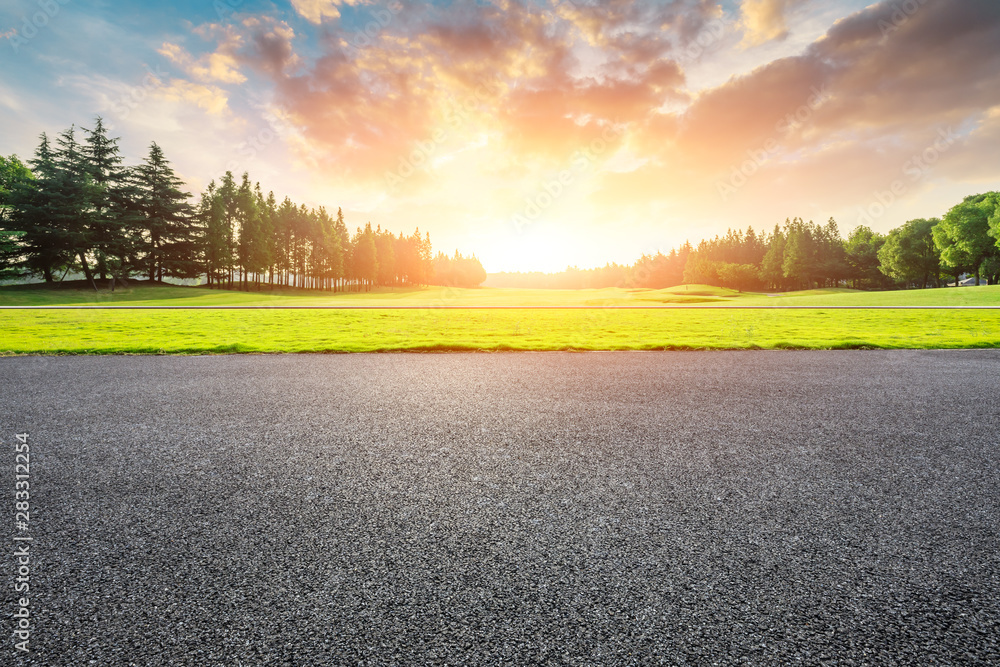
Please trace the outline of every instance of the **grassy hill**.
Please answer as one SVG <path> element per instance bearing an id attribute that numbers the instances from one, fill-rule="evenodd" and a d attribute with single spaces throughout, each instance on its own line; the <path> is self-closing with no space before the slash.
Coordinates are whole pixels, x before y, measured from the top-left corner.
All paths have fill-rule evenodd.
<path id="1" fill-rule="evenodd" d="M 746 293 L 705 285 L 687 285 L 658 290 L 609 288 L 604 289 L 564 290 L 490 288 L 470 289 L 437 287 L 417 288 L 382 288 L 363 293 L 323 293 L 285 288 L 248 292 L 134 282 L 126 289 L 93 291 L 81 281 L 55 288 L 36 285 L 0 287 L 0 306 L 120 305 L 125 306 L 238 306 L 259 307 L 300 306 L 305 307 L 330 306 L 427 307 L 456 306 L 489 307 L 534 307 L 567 306 L 602 307 L 747 306 L 761 307 L 782 306 L 830 307 L 837 306 L 1000 306 L 1000 286 L 879 292 L 864 292 L 846 289 L 823 289 L 776 294 Z"/>

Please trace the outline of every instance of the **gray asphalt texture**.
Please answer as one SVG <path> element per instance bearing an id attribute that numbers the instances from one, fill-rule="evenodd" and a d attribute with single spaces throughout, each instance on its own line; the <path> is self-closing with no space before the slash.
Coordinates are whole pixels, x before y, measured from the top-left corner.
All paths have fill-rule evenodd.
<path id="1" fill-rule="evenodd" d="M 13 433 L 30 432 L 33 654 L 16 656 L 11 637 L 13 558 L 3 564 L 4 664 L 84 665 L 559 664 L 997 664 L 1000 660 L 1000 408 L 1000 354 L 986 351 L 896 352 L 776 352 L 13 358 L 0 359 L 0 418 L 5 496 L 13 486 Z"/>

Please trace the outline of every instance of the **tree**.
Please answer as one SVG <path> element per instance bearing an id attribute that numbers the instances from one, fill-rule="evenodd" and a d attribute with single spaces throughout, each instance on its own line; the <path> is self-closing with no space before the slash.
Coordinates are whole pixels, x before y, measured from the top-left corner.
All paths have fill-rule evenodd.
<path id="1" fill-rule="evenodd" d="M 740 264 L 723 262 L 717 264 L 716 270 L 722 286 L 730 289 L 734 289 L 741 292 L 747 290 L 753 290 L 758 288 L 760 284 L 759 271 L 755 265 L 751 264 Z"/>
<path id="2" fill-rule="evenodd" d="M 487 275 L 480 262 L 475 256 L 463 257 L 457 250 L 452 258 L 442 253 L 438 253 L 434 260 L 434 273 L 429 284 L 445 286 L 469 288 L 479 287 L 486 279 Z"/>
<path id="3" fill-rule="evenodd" d="M 761 263 L 760 274 L 761 281 L 775 289 L 783 289 L 785 285 L 785 279 L 783 267 L 784 261 L 784 253 L 787 239 L 780 226 L 776 225 L 772 234 L 765 253 Z M 789 223 L 786 219 L 786 228 Z"/>
<path id="4" fill-rule="evenodd" d="M 808 289 L 819 275 L 820 271 L 817 260 L 817 240 L 812 223 L 805 224 L 800 218 L 796 218 L 787 227 L 786 240 L 782 270 L 784 277 L 792 283 Z"/>
<path id="5" fill-rule="evenodd" d="M 8 218 L 13 190 L 17 183 L 33 180 L 33 175 L 30 170 L 16 155 L 11 155 L 8 159 L 0 154 L 0 224 Z"/>
<path id="6" fill-rule="evenodd" d="M 252 274 L 258 277 L 270 266 L 269 240 L 270 230 L 262 215 L 263 198 L 258 187 L 256 190 L 251 186 L 248 173 L 243 173 L 241 184 L 236 194 L 235 204 L 238 229 L 237 255 L 239 263 L 242 289 L 248 289 Z M 260 281 L 255 279 L 255 284 Z"/>
<path id="7" fill-rule="evenodd" d="M 853 230 L 848 238 L 845 247 L 846 259 L 850 279 L 856 289 L 864 287 L 869 288 L 884 287 L 886 276 L 879 270 L 880 264 L 878 253 L 886 241 L 886 236 L 872 231 L 868 226 L 858 226 Z"/>
<path id="8" fill-rule="evenodd" d="M 32 275 L 41 274 L 47 282 L 53 282 L 55 271 L 64 268 L 69 269 L 77 260 L 91 286 L 96 290 L 88 259 L 92 243 L 92 218 L 91 203 L 94 199 L 94 186 L 75 136 L 75 127 L 59 134 L 55 150 L 44 132 L 34 158 L 30 162 L 35 179 L 16 179 L 8 197 L 10 215 L 5 214 L 5 239 L 15 265 L 7 268 L 21 269 Z M 17 245 L 17 252 L 9 247 L 12 242 Z"/>
<path id="9" fill-rule="evenodd" d="M 906 285 L 915 283 L 926 289 L 930 278 L 936 279 L 940 273 L 940 258 L 935 243 L 933 231 L 940 222 L 936 219 L 917 219 L 909 221 L 901 227 L 891 231 L 877 254 L 880 262 L 880 272 Z"/>
<path id="10" fill-rule="evenodd" d="M 377 280 L 378 284 L 382 286 L 391 286 L 397 284 L 397 265 L 395 255 L 395 237 L 390 232 L 382 230 L 380 226 L 375 231 L 376 254 L 378 259 Z"/>
<path id="11" fill-rule="evenodd" d="M 57 139 L 58 149 L 55 154 L 58 177 L 58 187 L 50 193 L 56 224 L 62 229 L 71 249 L 72 255 L 78 258 L 85 277 L 96 292 L 97 288 L 88 258 L 98 239 L 97 220 L 94 209 L 94 203 L 100 195 L 101 189 L 93 180 L 83 149 L 76 138 L 75 125 L 59 134 Z"/>
<path id="12" fill-rule="evenodd" d="M 968 196 L 959 204 L 951 208 L 934 230 L 934 239 L 943 263 L 956 269 L 961 267 L 974 272 L 978 283 L 983 262 L 988 258 L 999 254 L 995 239 L 990 236 L 990 217 L 995 214 L 997 192 Z"/>
<path id="13" fill-rule="evenodd" d="M 702 253 L 697 251 L 689 256 L 684 269 L 683 280 L 684 284 L 700 284 L 717 285 L 721 282 L 718 269 L 722 263 L 710 260 Z"/>
<path id="14" fill-rule="evenodd" d="M 227 225 L 224 201 L 213 180 L 202 194 L 197 214 L 204 232 L 201 253 L 207 282 L 210 287 L 220 284 L 228 274 L 228 268 L 232 263 L 230 244 L 230 230 Z"/>
<path id="15" fill-rule="evenodd" d="M 198 256 L 199 236 L 192 209 L 188 201 L 190 194 L 180 190 L 183 184 L 170 166 L 159 146 L 153 142 L 147 157 L 137 170 L 139 196 L 138 207 L 142 215 L 143 265 L 151 281 L 162 281 L 164 277 L 193 278 L 201 273 L 202 265 Z"/>
<path id="16" fill-rule="evenodd" d="M 221 180 L 217 193 L 220 200 L 223 219 L 223 229 L 225 233 L 227 249 L 223 256 L 227 261 L 223 268 L 228 286 L 231 290 L 237 262 L 237 227 L 238 223 L 237 194 L 238 189 L 231 171 L 226 171 Z"/>
<path id="17" fill-rule="evenodd" d="M 816 243 L 816 260 L 820 279 L 828 286 L 837 286 L 849 276 L 849 270 L 844 242 L 840 234 L 838 225 L 834 219 L 830 218 L 824 227 L 815 227 L 814 236 Z"/>
<path id="18" fill-rule="evenodd" d="M 355 278 L 358 282 L 359 289 L 363 288 L 367 291 L 376 280 L 378 271 L 377 256 L 374 234 L 371 225 L 367 223 L 365 229 L 358 228 L 357 232 L 354 238 L 352 263 Z"/>
<path id="19" fill-rule="evenodd" d="M 1000 249 L 1000 193 L 992 192 L 990 198 L 993 209 L 988 219 L 989 233 L 996 241 L 996 246 Z"/>
<path id="20" fill-rule="evenodd" d="M 341 267 L 339 273 L 339 279 L 342 284 L 352 272 L 351 261 L 352 261 L 351 242 L 349 231 L 348 231 L 342 209 L 338 207 L 337 217 L 333 224 L 332 234 L 334 241 L 340 243 L 340 257 Z"/>
<path id="21" fill-rule="evenodd" d="M 87 137 L 83 150 L 87 170 L 94 185 L 91 194 L 92 220 L 91 237 L 97 270 L 101 279 L 106 279 L 109 271 L 119 280 L 133 268 L 133 261 L 141 243 L 138 236 L 141 223 L 141 214 L 136 205 L 139 194 L 138 188 L 129 170 L 122 167 L 123 160 L 118 145 L 118 139 L 108 137 L 102 118 L 97 116 L 93 130 L 85 130 Z"/>
<path id="22" fill-rule="evenodd" d="M 22 271 L 19 265 L 23 257 L 21 241 L 23 230 L 9 229 L 7 223 L 13 220 L 14 210 L 11 205 L 15 189 L 20 185 L 31 188 L 34 176 L 15 154 L 6 158 L 0 154 L 0 279 L 7 279 L 20 276 Z"/>
<path id="23" fill-rule="evenodd" d="M 341 209 L 334 220 L 322 206 L 314 210 L 285 199 L 279 207 L 273 192 L 265 197 L 259 183 L 253 186 L 247 173 L 238 184 L 231 172 L 210 183 L 192 209 L 189 196 L 158 145 L 153 142 L 148 155 L 138 167 L 125 167 L 116 139 L 109 136 L 102 119 L 98 116 L 84 143 L 78 142 L 75 126 L 63 132 L 52 143 L 44 133 L 29 170 L 17 157 L 0 158 L 0 276 L 42 275 L 47 282 L 54 282 L 60 270 L 78 267 L 96 290 L 95 275 L 113 277 L 111 288 L 132 271 L 141 271 L 155 282 L 172 277 L 190 279 L 206 276 L 209 286 L 232 286 L 238 268 L 242 288 L 265 282 L 315 289 L 341 289 L 350 284 L 361 290 L 377 285 L 428 284 L 434 269 L 429 235 L 396 236 L 380 227 L 373 232 L 369 223 L 351 239 Z M 477 259 L 462 257 L 462 270 L 474 280 L 482 268 Z"/>

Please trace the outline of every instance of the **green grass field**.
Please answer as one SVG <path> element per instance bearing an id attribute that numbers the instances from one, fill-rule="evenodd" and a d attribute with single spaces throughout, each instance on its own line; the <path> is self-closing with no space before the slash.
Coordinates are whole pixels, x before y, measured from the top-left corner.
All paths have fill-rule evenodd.
<path id="1" fill-rule="evenodd" d="M 613 289 L 569 291 L 495 289 L 460 290 L 437 288 L 320 296 L 295 291 L 246 293 L 183 287 L 138 285 L 115 293 L 70 289 L 51 290 L 24 286 L 0 288 L 0 306 L 120 305 L 125 306 L 254 306 L 262 309 L 229 311 L 111 310 L 0 310 L 0 354 L 162 354 L 478 350 L 762 349 L 931 348 L 1000 348 L 1000 311 L 823 310 L 835 306 L 1000 306 L 1000 287 L 868 293 L 845 290 L 817 290 L 780 295 L 744 294 L 706 286 L 684 286 L 663 290 L 631 290 Z M 323 311 L 270 310 L 279 306 L 331 306 L 430 306 L 429 310 Z M 440 306 L 610 306 L 605 310 L 440 310 Z M 814 306 L 816 310 L 698 309 L 702 306 L 780 306 Z M 659 307 L 691 305 L 693 309 L 619 310 L 621 306 Z"/>

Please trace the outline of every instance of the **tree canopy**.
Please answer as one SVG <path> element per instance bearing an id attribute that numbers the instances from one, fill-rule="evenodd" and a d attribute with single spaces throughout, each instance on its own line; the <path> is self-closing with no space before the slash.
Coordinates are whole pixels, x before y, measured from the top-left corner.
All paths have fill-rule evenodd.
<path id="1" fill-rule="evenodd" d="M 97 280 L 123 281 L 138 275 L 153 281 L 203 278 L 209 286 L 258 290 L 264 285 L 329 290 L 360 290 L 380 286 L 444 284 L 480 285 L 486 276 L 478 259 L 455 256 L 460 268 L 434 261 L 429 235 L 417 229 L 408 237 L 366 224 L 351 235 L 341 208 L 334 217 L 325 207 L 312 208 L 266 193 L 247 173 L 237 176 L 228 171 L 193 201 L 159 145 L 154 142 L 139 165 L 126 166 L 115 138 L 109 137 L 102 119 L 97 117 L 91 130 L 66 129 L 53 140 L 43 133 L 34 157 L 26 166 L 16 156 L 0 157 L 0 278 L 38 276 L 51 284 L 70 271 L 80 271 L 95 289 Z"/>

